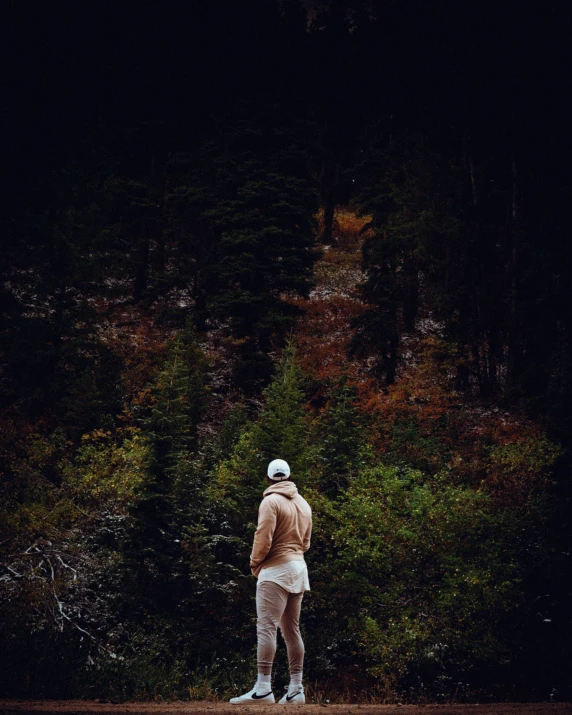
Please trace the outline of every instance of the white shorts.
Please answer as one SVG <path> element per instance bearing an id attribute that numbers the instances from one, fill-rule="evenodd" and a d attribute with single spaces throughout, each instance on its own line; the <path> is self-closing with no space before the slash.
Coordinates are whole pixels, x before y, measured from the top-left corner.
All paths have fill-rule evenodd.
<path id="1" fill-rule="evenodd" d="M 261 569 L 258 576 L 258 584 L 269 581 L 279 584 L 283 588 L 290 593 L 301 593 L 310 589 L 307 566 L 304 560 L 297 560 Z"/>

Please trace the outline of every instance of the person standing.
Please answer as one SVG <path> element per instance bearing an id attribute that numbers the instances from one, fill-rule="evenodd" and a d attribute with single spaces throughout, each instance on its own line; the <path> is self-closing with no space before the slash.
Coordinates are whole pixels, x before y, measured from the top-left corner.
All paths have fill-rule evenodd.
<path id="1" fill-rule="evenodd" d="M 232 704 L 257 703 L 275 703 L 271 685 L 271 674 L 276 648 L 277 628 L 280 628 L 287 647 L 290 675 L 290 683 L 279 704 L 305 704 L 305 695 L 302 680 L 304 653 L 304 646 L 299 627 L 300 610 L 304 592 L 310 589 L 304 554 L 310 547 L 312 524 L 312 511 L 305 499 L 299 494 L 296 485 L 290 480 L 290 467 L 284 460 L 276 459 L 268 464 L 267 474 L 270 485 L 264 492 L 258 515 L 258 523 L 250 559 L 251 573 L 257 577 L 256 605 L 257 611 L 257 651 L 258 677 L 253 689 L 243 695 L 230 700 Z"/>

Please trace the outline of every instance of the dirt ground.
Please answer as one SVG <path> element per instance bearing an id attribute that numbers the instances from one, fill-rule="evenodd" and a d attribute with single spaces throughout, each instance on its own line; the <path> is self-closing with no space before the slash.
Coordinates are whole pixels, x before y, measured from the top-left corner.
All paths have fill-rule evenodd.
<path id="1" fill-rule="evenodd" d="M 67 701 L 41 700 L 35 701 L 13 700 L 0 700 L 0 715 L 77 715 L 185 715 L 230 715 L 234 713 L 241 715 L 279 715 L 294 709 L 295 715 L 323 715 L 327 711 L 332 715 L 387 715 L 399 713 L 399 715 L 572 715 L 572 703 L 511 703 L 458 705 L 454 704 L 402 705 L 347 705 L 329 704 L 297 706 L 274 705 L 236 706 L 226 703 L 216 703 L 203 701 L 158 703 L 118 703 L 72 700 Z"/>

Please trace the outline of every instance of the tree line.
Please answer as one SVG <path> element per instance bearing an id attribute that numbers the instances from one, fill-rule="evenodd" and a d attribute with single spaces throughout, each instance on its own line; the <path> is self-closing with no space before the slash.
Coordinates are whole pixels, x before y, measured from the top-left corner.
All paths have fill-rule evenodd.
<path id="1" fill-rule="evenodd" d="M 2 468 L 0 670 L 3 691 L 13 696 L 218 697 L 238 688 L 253 668 L 253 583 L 246 565 L 267 461 L 277 456 L 288 459 L 296 482 L 314 508 L 317 528 L 309 562 L 312 588 L 305 614 L 308 679 L 320 683 L 313 697 L 353 697 L 358 691 L 383 700 L 522 696 L 546 698 L 553 687 L 567 693 L 570 631 L 568 588 L 571 343 L 567 184 L 554 137 L 538 143 L 539 115 L 527 110 L 527 93 L 512 81 L 524 55 L 524 14 L 498 19 L 520 39 L 512 57 L 490 56 L 478 70 L 462 55 L 468 38 L 478 55 L 485 19 L 473 8 L 475 34 L 456 33 L 446 5 L 434 12 L 414 2 L 418 26 L 393 4 L 330 2 L 310 9 L 288 2 L 253 2 L 243 13 L 224 1 L 200 10 L 188 44 L 183 26 L 165 20 L 173 39 L 174 75 L 162 89 L 159 119 L 137 88 L 104 95 L 112 105 L 95 121 L 46 147 L 34 137 L 5 196 L 1 294 L 0 464 Z M 354 319 L 346 368 L 324 374 L 303 366 L 295 344 L 304 316 L 299 300 L 329 300 L 313 268 L 332 251 L 345 252 L 336 210 L 343 206 L 366 221 L 351 245 L 361 245 L 363 281 L 352 288 L 363 309 Z M 186 70 L 201 50 L 213 61 L 213 87 L 203 77 L 194 88 L 203 101 L 176 109 Z M 457 85 L 420 25 L 434 27 L 464 79 Z M 138 50 L 156 93 L 166 67 Z M 141 9 L 132 32 L 145 38 L 154 19 Z M 418 76 L 410 73 L 411 60 L 425 54 L 431 58 Z M 236 64 L 227 65 L 212 49 L 225 43 Z M 243 38 L 260 29 L 244 58 Z M 132 52 L 114 46 L 118 65 Z M 71 114 L 93 109 L 87 96 Z M 285 678 L 287 664 L 278 660 L 276 679 Z M 211 28 L 201 45 L 197 27 Z M 26 178 L 38 166 L 35 184 Z"/>

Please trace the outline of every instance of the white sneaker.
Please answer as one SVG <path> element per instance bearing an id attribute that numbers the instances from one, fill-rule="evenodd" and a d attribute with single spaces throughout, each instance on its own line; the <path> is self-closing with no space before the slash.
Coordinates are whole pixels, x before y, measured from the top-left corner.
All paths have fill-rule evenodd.
<path id="1" fill-rule="evenodd" d="M 255 704 L 275 704 L 275 699 L 271 690 L 266 692 L 257 685 L 259 684 L 255 684 L 254 688 L 250 691 L 238 697 L 230 699 L 230 704 L 242 704 L 246 703 Z"/>
<path id="2" fill-rule="evenodd" d="M 286 686 L 286 693 L 279 702 L 279 704 L 296 705 L 301 705 L 305 704 L 305 695 L 303 686 Z"/>

